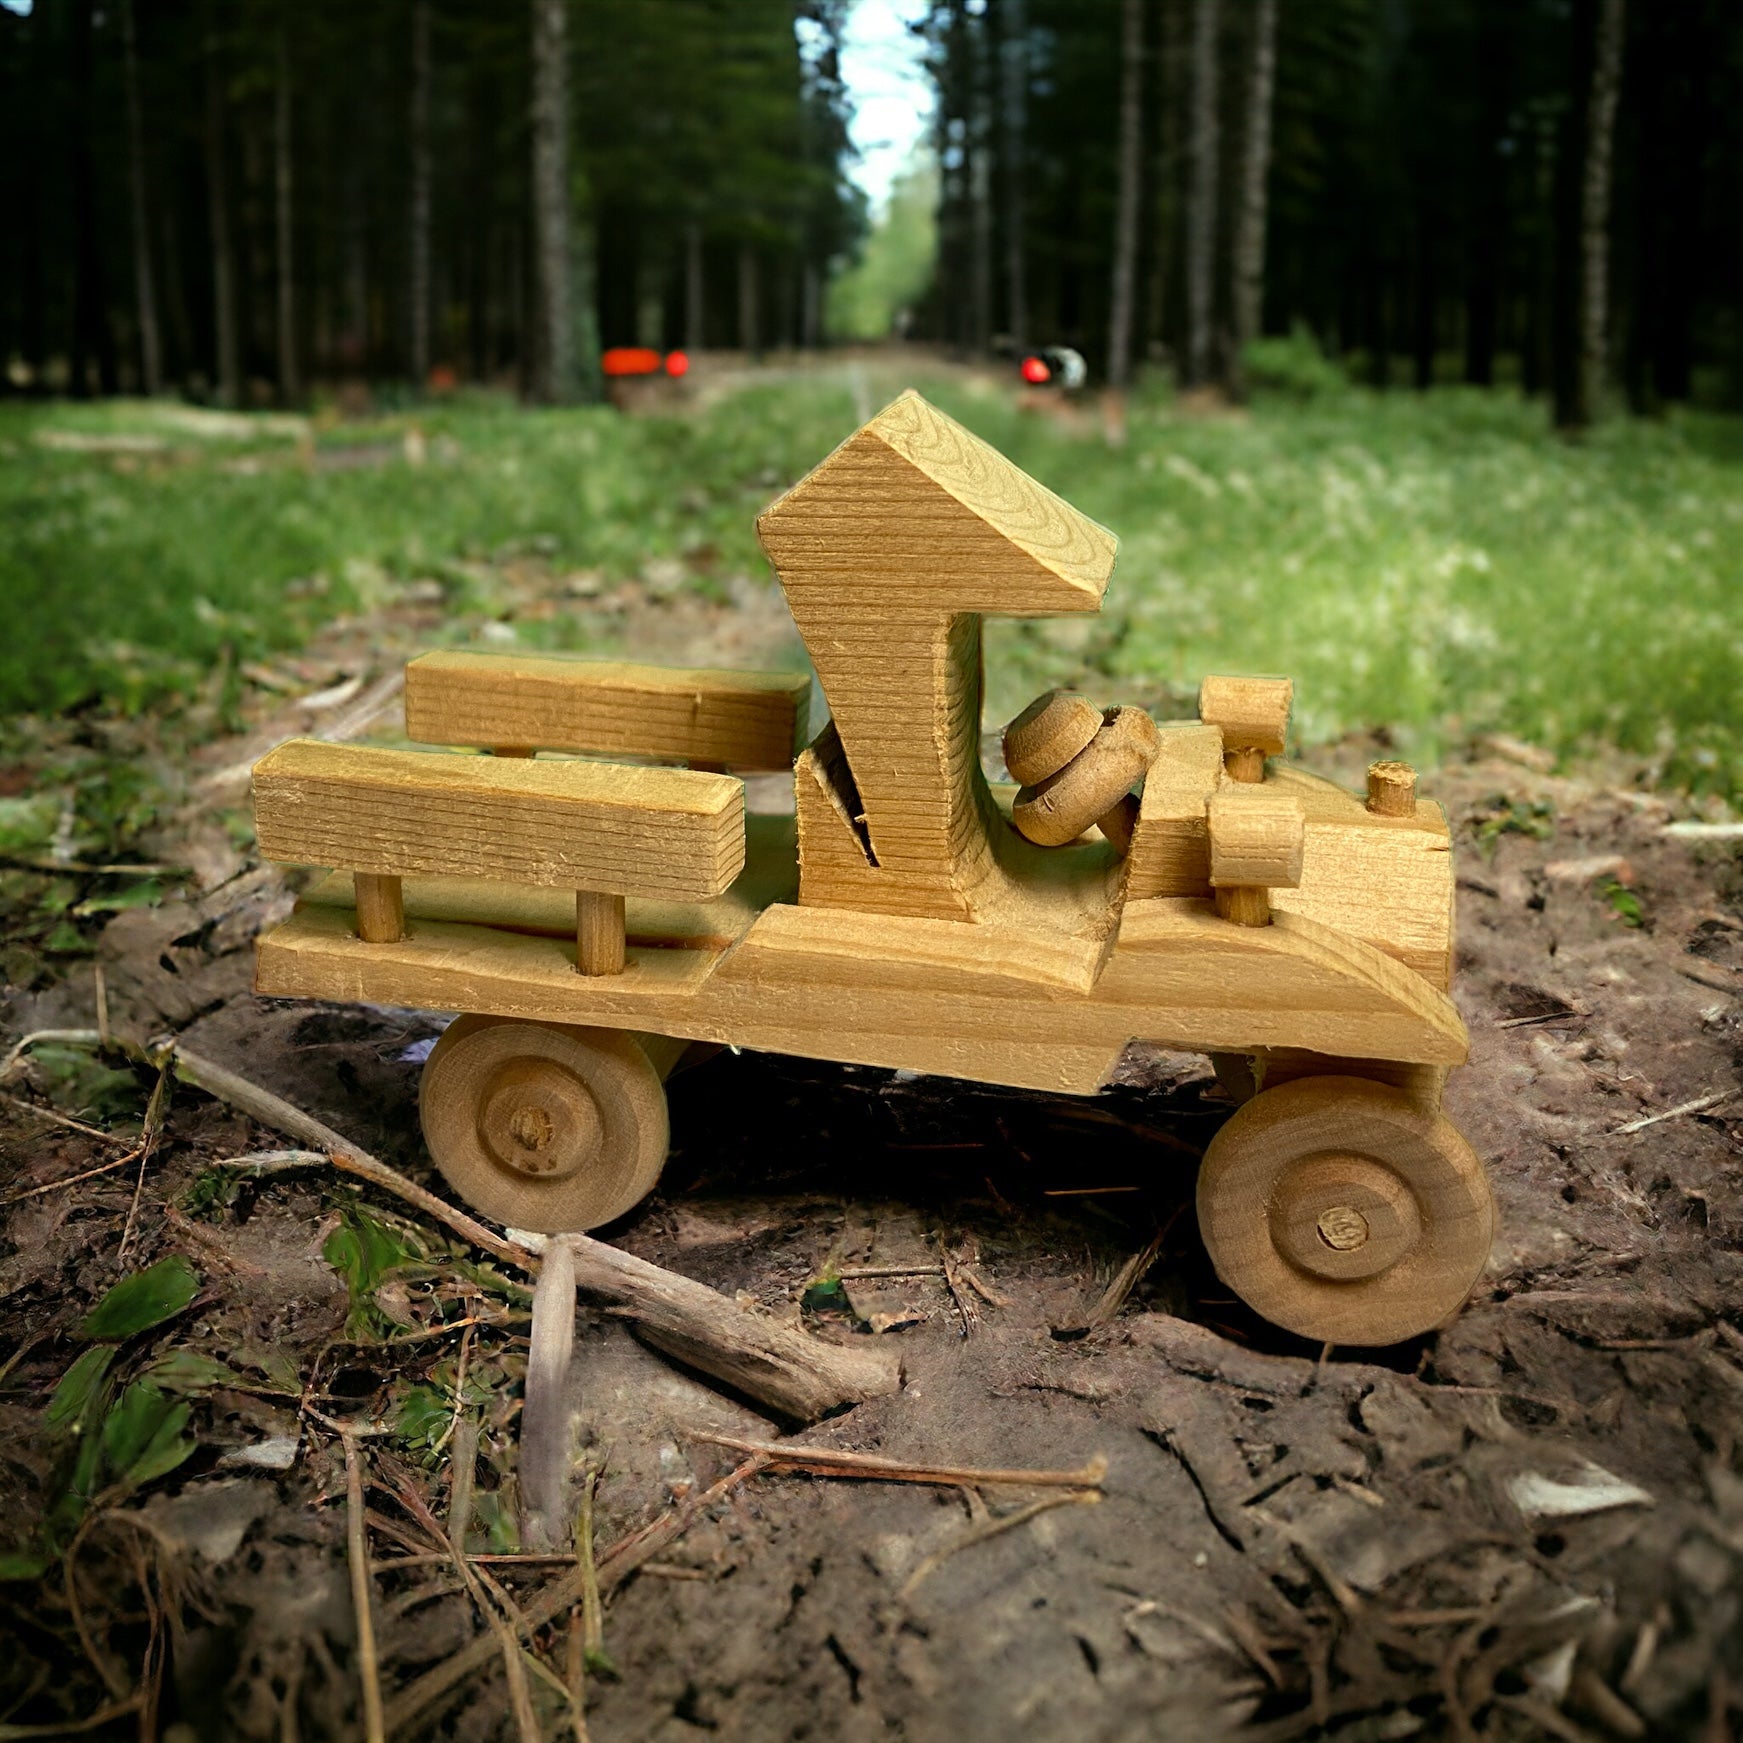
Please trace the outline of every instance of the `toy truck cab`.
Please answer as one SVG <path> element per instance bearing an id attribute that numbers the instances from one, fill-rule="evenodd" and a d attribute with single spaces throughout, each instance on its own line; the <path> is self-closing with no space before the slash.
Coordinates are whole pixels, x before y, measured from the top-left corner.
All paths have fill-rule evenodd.
<path id="1" fill-rule="evenodd" d="M 1444 820 L 1395 768 L 1372 778 L 1369 801 L 1268 759 L 1282 750 L 1289 686 L 1275 679 L 1207 681 L 1199 721 L 1154 725 L 1141 712 L 1049 697 L 1013 724 L 1006 757 L 1031 783 L 1015 796 L 989 787 L 980 760 L 982 617 L 1096 611 L 1113 570 L 1115 540 L 914 394 L 905 394 L 763 513 L 758 527 L 828 701 L 831 719 L 803 747 L 805 679 L 458 653 L 427 655 L 407 667 L 407 728 L 412 739 L 495 756 L 290 743 L 256 765 L 256 826 L 267 857 L 334 869 L 258 948 L 259 991 L 460 1012 L 427 1062 L 420 1110 L 432 1155 L 457 1191 L 489 1216 L 537 1230 L 597 1227 L 652 1190 L 666 1151 L 663 1075 L 689 1041 L 717 1042 L 1078 1094 L 1094 1093 L 1134 1039 L 1247 1059 L 1265 1086 L 1219 1132 L 1200 1173 L 1200 1226 L 1221 1276 L 1260 1312 L 1299 1333 L 1343 1343 L 1387 1343 L 1430 1328 L 1460 1306 L 1488 1255 L 1493 1213 L 1481 1167 L 1438 1109 L 1446 1068 L 1463 1061 L 1467 1037 L 1449 998 L 1453 874 Z M 795 818 L 745 817 L 740 770 L 793 767 Z M 579 760 L 632 754 L 688 768 Z"/>

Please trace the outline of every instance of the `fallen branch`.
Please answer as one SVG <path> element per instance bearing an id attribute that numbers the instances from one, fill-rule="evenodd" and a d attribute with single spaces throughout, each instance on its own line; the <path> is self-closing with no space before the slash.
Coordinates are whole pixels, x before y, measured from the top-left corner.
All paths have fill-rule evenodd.
<path id="1" fill-rule="evenodd" d="M 340 1438 L 344 1454 L 347 1484 L 347 1553 L 352 1601 L 355 1615 L 366 1743 L 385 1743 L 379 1664 L 375 1638 L 365 1514 L 363 1471 L 356 1435 L 348 1427 L 310 1412 Z"/>
<path id="2" fill-rule="evenodd" d="M 576 1287 L 621 1309 L 654 1347 L 756 1399 L 784 1417 L 807 1423 L 841 1407 L 897 1390 L 902 1376 L 894 1353 L 832 1344 L 742 1308 L 713 1289 L 582 1234 L 561 1236 L 573 1255 Z M 449 1227 L 467 1241 L 529 1275 L 537 1276 L 541 1259 L 529 1247 L 504 1238 L 366 1153 L 295 1106 L 212 1062 L 178 1048 L 173 1058 L 176 1075 L 287 1135 L 318 1147 L 332 1166 L 381 1188 Z"/>
<path id="3" fill-rule="evenodd" d="M 1717 964 L 1697 965 L 1678 963 L 1675 968 L 1679 974 L 1697 984 L 1734 996 L 1743 997 L 1743 975 Z"/>
<path id="4" fill-rule="evenodd" d="M 1075 1471 L 933 1466 L 836 1449 L 811 1447 L 790 1443 L 761 1443 L 699 1431 L 688 1431 L 684 1438 L 762 1458 L 770 1470 L 803 1470 L 817 1475 L 955 1486 L 1022 1486 L 1100 1489 L 1106 1480 L 1107 1460 L 1098 1454 L 1083 1468 Z"/>
<path id="5" fill-rule="evenodd" d="M 683 1536 L 702 1514 L 767 1464 L 757 1456 L 747 1460 L 698 1496 L 688 1498 L 650 1525 L 626 1536 L 598 1558 L 596 1574 L 600 1596 L 607 1595 Z M 499 1648 L 495 1639 L 487 1636 L 475 1639 L 406 1687 L 386 1705 L 386 1723 L 390 1732 L 398 1732 L 438 1699 L 489 1661 Z M 522 1607 L 515 1625 L 521 1638 L 526 1638 L 583 1600 L 587 1581 L 586 1571 L 577 1565 L 564 1578 L 554 1581 Z"/>

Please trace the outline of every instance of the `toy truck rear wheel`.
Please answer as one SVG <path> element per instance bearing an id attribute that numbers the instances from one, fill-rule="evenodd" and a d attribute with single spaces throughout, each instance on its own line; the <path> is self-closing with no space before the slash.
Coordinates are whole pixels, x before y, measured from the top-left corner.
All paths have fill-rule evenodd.
<path id="1" fill-rule="evenodd" d="M 1198 1211 L 1203 1240 L 1220 1278 L 1267 1320 L 1311 1339 L 1345 1345 L 1386 1345 L 1435 1329 L 1462 1306 L 1483 1270 L 1493 1237 L 1494 1207 L 1481 1163 L 1444 1115 L 1391 1086 L 1353 1077 L 1321 1076 L 1298 1079 L 1258 1093 L 1231 1117 L 1207 1150 L 1198 1183 Z"/>
<path id="2" fill-rule="evenodd" d="M 626 1032 L 472 1015 L 457 1018 L 432 1049 L 420 1085 L 420 1117 L 428 1149 L 450 1186 L 473 1208 L 508 1226 L 549 1233 L 586 1230 L 619 1218 L 654 1188 L 667 1153 L 670 1130 L 662 1075 L 637 1037 Z"/>

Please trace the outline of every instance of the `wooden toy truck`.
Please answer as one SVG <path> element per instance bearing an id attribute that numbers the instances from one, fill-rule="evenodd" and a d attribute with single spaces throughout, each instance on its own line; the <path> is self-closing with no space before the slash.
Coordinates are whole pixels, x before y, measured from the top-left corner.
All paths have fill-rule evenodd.
<path id="1" fill-rule="evenodd" d="M 1375 765 L 1366 799 L 1280 762 L 1290 686 L 1269 679 L 1206 679 L 1198 722 L 1164 724 L 1056 694 L 1014 721 L 1005 748 L 1022 793 L 989 788 L 980 760 L 982 617 L 1095 612 L 1112 572 L 1116 540 L 911 392 L 870 422 L 763 513 L 758 527 L 826 696 L 832 719 L 805 745 L 806 678 L 459 652 L 428 653 L 407 666 L 406 729 L 416 743 L 471 749 L 425 753 L 292 740 L 254 768 L 258 840 L 270 859 L 334 869 L 258 947 L 260 993 L 461 1012 L 431 1052 L 421 1084 L 421 1123 L 433 1158 L 459 1195 L 502 1223 L 546 1232 L 594 1227 L 621 1216 L 655 1186 L 669 1141 L 663 1077 L 689 1042 L 711 1042 L 1077 1094 L 1095 1093 L 1132 1040 L 1211 1053 L 1248 1095 L 1206 1153 L 1197 1190 L 1202 1235 L 1223 1281 L 1277 1325 L 1337 1344 L 1387 1344 L 1435 1327 L 1462 1304 L 1487 1259 L 1494 1215 L 1482 1166 L 1439 1109 L 1446 1071 L 1466 1058 L 1467 1033 L 1449 997 L 1454 881 L 1446 823 L 1402 764 Z M 793 768 L 797 817 L 746 816 L 739 772 Z"/>

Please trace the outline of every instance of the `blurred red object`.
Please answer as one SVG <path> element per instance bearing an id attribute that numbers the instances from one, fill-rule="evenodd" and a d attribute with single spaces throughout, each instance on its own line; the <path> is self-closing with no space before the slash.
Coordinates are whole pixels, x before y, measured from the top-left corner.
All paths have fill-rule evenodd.
<path id="1" fill-rule="evenodd" d="M 665 370 L 668 376 L 675 378 L 683 377 L 688 371 L 690 365 L 687 353 L 681 350 L 675 350 L 667 355 L 665 362 Z"/>
<path id="2" fill-rule="evenodd" d="M 1052 372 L 1048 362 L 1040 356 L 1031 354 L 1023 359 L 1020 368 L 1020 372 L 1024 381 L 1036 385 L 1043 385 L 1050 381 Z"/>
<path id="3" fill-rule="evenodd" d="M 654 349 L 642 347 L 616 347 L 605 350 L 602 357 L 602 371 L 608 377 L 639 376 L 657 374 L 661 366 L 660 354 Z"/>
<path id="4" fill-rule="evenodd" d="M 452 367 L 444 364 L 437 364 L 430 369 L 427 380 L 427 390 L 439 394 L 453 392 L 458 384 L 456 372 Z"/>

